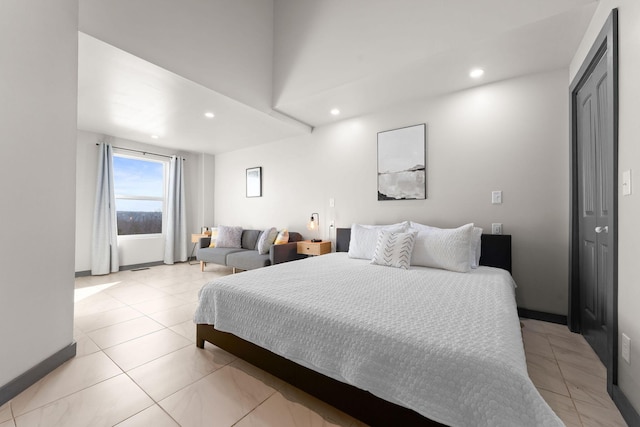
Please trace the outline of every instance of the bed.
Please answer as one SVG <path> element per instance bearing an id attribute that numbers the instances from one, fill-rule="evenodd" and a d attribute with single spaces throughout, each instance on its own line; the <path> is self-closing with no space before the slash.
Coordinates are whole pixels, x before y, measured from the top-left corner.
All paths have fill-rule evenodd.
<path id="1" fill-rule="evenodd" d="M 511 271 L 511 236 L 482 235 L 480 267 L 468 273 L 458 273 L 426 267 L 412 267 L 406 270 L 375 265 L 366 260 L 348 258 L 350 229 L 337 229 L 336 253 L 220 278 L 203 286 L 194 320 L 197 324 L 197 346 L 202 348 L 207 341 L 232 353 L 371 425 L 483 425 L 492 426 L 563 425 L 543 400 L 528 377 L 518 322 Z"/>

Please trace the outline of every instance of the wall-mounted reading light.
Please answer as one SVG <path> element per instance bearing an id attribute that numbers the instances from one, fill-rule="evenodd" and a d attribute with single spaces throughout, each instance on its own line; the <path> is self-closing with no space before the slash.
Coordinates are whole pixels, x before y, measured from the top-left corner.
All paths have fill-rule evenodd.
<path id="1" fill-rule="evenodd" d="M 317 213 L 312 213 L 309 221 L 307 224 L 307 229 L 314 232 L 318 233 L 319 231 L 319 214 Z M 319 239 L 314 239 L 316 238 L 310 240 L 313 242 L 320 242 L 323 240 Z"/>

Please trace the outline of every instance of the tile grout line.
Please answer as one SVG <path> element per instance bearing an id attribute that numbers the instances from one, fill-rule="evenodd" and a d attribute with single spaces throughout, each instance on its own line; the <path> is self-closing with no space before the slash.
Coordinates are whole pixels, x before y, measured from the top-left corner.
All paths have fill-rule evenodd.
<path id="1" fill-rule="evenodd" d="M 234 423 L 233 422 L 232 427 L 235 426 L 252 413 L 277 393 L 280 391 L 275 388 L 273 388 L 274 392 L 267 396 L 264 400 L 260 402 L 253 408 L 244 415 L 238 420 Z"/>
<path id="2" fill-rule="evenodd" d="M 138 319 L 145 317 L 150 320 L 162 326 L 162 329 L 157 330 L 123 342 L 109 347 L 103 348 L 96 343 L 96 345 L 99 349 L 114 365 L 118 367 L 122 374 L 126 375 L 132 382 L 134 384 L 146 395 L 148 396 L 152 403 L 151 405 L 132 415 L 118 422 L 121 423 L 134 416 L 154 406 L 158 406 L 167 416 L 179 426 L 181 424 L 171 416 L 156 400 L 129 375 L 128 371 L 126 371 L 114 360 L 105 352 L 106 349 L 111 348 L 124 343 L 129 342 L 134 340 L 151 334 L 157 332 L 164 330 L 168 330 L 181 336 L 183 336 L 170 329 L 170 327 L 164 325 L 150 317 L 147 313 L 144 313 L 134 307 L 130 304 L 115 296 L 107 294 L 114 299 L 140 314 L 140 316 L 120 322 L 117 322 L 113 324 L 87 332 L 79 328 L 77 328 L 91 340 L 94 341 L 89 335 L 89 333 L 127 322 L 128 321 Z M 159 297 L 144 301 L 141 301 L 135 304 L 140 304 L 154 299 L 158 299 L 163 298 L 167 296 L 176 298 L 180 300 L 184 301 L 184 304 L 179 305 L 179 307 L 185 306 L 190 303 L 181 298 L 175 296 L 171 294 L 166 294 L 166 296 Z M 178 351 L 187 346 L 174 350 L 164 355 L 157 357 L 138 366 L 137 367 L 141 366 L 159 359 L 159 358 Z M 109 311 L 115 310 L 118 308 L 115 308 L 111 310 L 106 310 L 100 313 L 105 313 Z M 149 287 L 157 289 L 149 285 L 139 282 Z M 167 310 L 161 310 L 157 312 L 166 311 Z M 99 384 L 101 381 L 93 385 Z M 79 390 L 74 393 L 80 392 Z M 14 419 L 14 425 L 15 423 L 15 417 Z M 188 386 L 192 384 L 186 385 Z"/>
<path id="3" fill-rule="evenodd" d="M 33 408 L 30 410 L 21 414 L 16 417 L 14 416 L 14 425 L 16 419 L 30 413 L 54 404 L 59 401 L 86 390 L 97 385 L 105 382 L 125 373 L 116 363 L 117 368 L 123 371 L 110 377 L 106 378 L 88 386 L 79 389 L 75 391 L 57 398 L 40 406 Z M 98 352 L 95 352 L 90 354 L 92 355 Z M 90 355 L 80 356 L 85 357 Z M 12 410 L 12 416 L 13 415 L 13 407 Z"/>
<path id="4" fill-rule="evenodd" d="M 150 398 L 153 403 L 152 405 L 127 418 L 128 419 L 134 416 L 143 411 L 148 409 L 153 406 L 157 406 L 175 422 L 180 427 L 180 423 L 176 420 L 166 411 L 162 405 L 160 405 L 159 400 L 154 399 L 144 388 L 129 375 L 128 371 L 126 371 L 120 367 L 115 360 L 112 359 L 109 355 L 105 353 L 105 354 L 118 368 L 122 370 L 125 375 L 141 390 Z M 199 379 L 180 388 L 162 399 L 163 400 L 187 387 L 191 386 L 196 382 L 207 376 L 212 374 L 217 371 L 227 366 L 233 362 L 230 362 L 221 366 Z M 159 356 L 142 364 L 137 366 L 130 369 L 131 370 L 138 368 L 161 358 L 179 351 L 189 346 L 185 346 L 180 348 L 172 350 L 168 353 Z M 164 328 L 124 342 L 116 345 L 123 344 L 132 340 L 143 337 L 162 330 L 167 330 L 177 334 L 176 335 L 183 336 L 170 329 L 170 326 L 166 326 L 161 324 Z M 159 324 L 161 323 L 151 318 L 148 314 L 141 312 L 130 305 L 124 303 L 129 307 L 141 313 L 143 315 L 140 317 L 146 317 L 155 322 Z M 186 303 L 178 307 L 180 307 L 192 303 Z M 195 345 L 195 342 L 188 344 L 191 345 Z M 99 350 L 104 352 L 103 349 Z M 166 311 L 165 309 L 160 311 Z M 126 421 L 123 420 L 119 422 Z M 183 322 L 179 322 L 179 324 Z M 190 338 L 184 337 L 188 339 Z"/>
<path id="5" fill-rule="evenodd" d="M 578 419 L 581 425 L 584 426 L 584 422 L 583 422 L 581 414 L 576 405 L 569 386 L 567 383 L 567 381 L 558 361 L 556 353 L 554 347 L 549 340 L 548 333 L 545 332 L 544 336 L 551 349 L 553 355 L 557 365 L 564 384 L 569 394 L 569 398 L 571 399 L 572 405 L 578 417 Z"/>
<path id="6" fill-rule="evenodd" d="M 101 350 L 129 379 L 134 384 L 153 402 L 150 406 L 145 408 L 138 412 L 120 421 L 119 424 L 154 406 L 158 406 L 167 416 L 179 426 L 181 424 L 176 420 L 139 384 L 129 375 L 128 371 L 126 371 L 102 349 Z M 175 333 L 168 327 L 161 324 L 148 316 L 148 314 L 142 312 L 131 306 L 132 305 L 120 300 L 119 301 L 142 315 L 136 319 L 141 317 L 145 317 L 163 326 L 163 328 L 157 331 L 151 332 L 154 333 L 163 330 L 169 330 Z M 185 347 L 181 347 L 161 356 L 155 358 L 131 369 L 134 369 L 156 360 L 169 354 L 171 354 L 180 350 Z M 152 334 L 148 333 L 134 339 L 143 337 Z M 132 339 L 116 345 L 123 344 L 133 340 Z M 123 321 L 115 324 L 125 323 Z M 118 298 L 111 296 L 116 299 Z M 160 297 L 159 299 L 165 297 Z"/>
<path id="7" fill-rule="evenodd" d="M 612 409 L 597 403 L 596 404 L 573 396 L 570 389 L 565 375 L 560 367 L 560 361 L 556 358 L 561 375 L 564 382 L 566 386 L 575 409 L 581 421 L 584 425 L 582 418 L 583 414 L 579 411 L 576 405 L 576 402 L 580 402 L 583 404 L 595 407 L 606 409 Z M 554 357 L 556 357 L 556 353 L 554 345 L 550 343 Z M 569 362 L 563 361 L 563 363 L 571 365 L 571 367 L 576 367 Z M 617 407 L 614 403 L 613 408 L 617 410 Z M 608 395 L 609 394 L 605 392 Z"/>

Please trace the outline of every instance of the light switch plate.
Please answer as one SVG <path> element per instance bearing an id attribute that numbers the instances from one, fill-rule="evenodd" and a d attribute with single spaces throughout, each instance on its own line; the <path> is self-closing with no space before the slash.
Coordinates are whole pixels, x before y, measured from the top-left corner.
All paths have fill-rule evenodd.
<path id="1" fill-rule="evenodd" d="M 502 191 L 493 191 L 492 194 L 492 204 L 502 204 Z"/>
<path id="2" fill-rule="evenodd" d="M 492 223 L 492 234 L 497 235 L 501 235 L 502 233 L 502 223 Z"/>
<path id="3" fill-rule="evenodd" d="M 623 172 L 622 177 L 622 195 L 624 196 L 631 195 L 632 191 L 631 180 L 631 170 L 627 170 Z"/>
<path id="4" fill-rule="evenodd" d="M 623 360 L 630 364 L 630 338 L 624 333 L 622 333 L 621 348 L 621 355 L 623 359 Z"/>

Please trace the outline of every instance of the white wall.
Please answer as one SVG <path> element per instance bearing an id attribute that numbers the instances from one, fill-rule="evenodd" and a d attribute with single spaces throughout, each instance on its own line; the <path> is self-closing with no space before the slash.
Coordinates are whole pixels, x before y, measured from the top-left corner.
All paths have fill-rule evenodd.
<path id="1" fill-rule="evenodd" d="M 192 247 L 190 233 L 199 233 L 201 225 L 211 225 L 213 221 L 213 156 L 172 150 L 123 139 L 108 137 L 109 142 L 118 147 L 141 150 L 164 155 L 179 154 L 187 159 L 184 164 L 185 174 L 185 187 L 187 206 L 187 229 L 188 237 L 187 246 L 190 254 Z M 76 245 L 75 272 L 84 272 L 91 269 L 91 238 L 95 197 L 98 153 L 96 143 L 106 137 L 88 131 L 77 131 L 77 170 L 76 183 L 77 187 L 76 210 Z M 127 266 L 162 261 L 164 254 L 164 241 L 162 237 L 126 237 L 118 239 L 120 266 Z"/>
<path id="2" fill-rule="evenodd" d="M 0 207 L 0 272 L 0 385 L 4 385 L 73 342 L 73 293 L 74 285 L 73 264 L 75 220 L 75 147 L 77 88 L 77 0 L 3 0 L 0 10 L 0 143 L 5 156 L 0 172 L 0 192 L 2 196 Z"/>
<path id="3" fill-rule="evenodd" d="M 637 411 L 640 412 L 640 290 L 637 266 L 640 253 L 640 225 L 637 220 L 640 216 L 640 146 L 639 142 L 640 136 L 640 80 L 637 75 L 640 64 L 640 3 L 636 0 L 601 0 L 590 26 L 571 64 L 570 77 L 574 78 L 596 37 L 613 8 L 619 8 L 619 149 L 618 160 L 619 164 L 618 247 L 618 318 L 619 334 L 624 333 L 631 338 L 631 346 L 630 365 L 619 357 L 618 372 L 619 386 Z M 632 187 L 633 195 L 622 196 L 621 176 L 624 170 L 632 170 L 636 188 Z M 618 354 L 622 355 L 619 347 Z"/>
<path id="4" fill-rule="evenodd" d="M 492 222 L 504 223 L 504 233 L 513 234 L 514 277 L 518 283 L 517 296 L 519 307 L 562 315 L 567 313 L 568 213 L 568 110 L 566 69 L 553 72 L 523 77 L 393 108 L 388 111 L 317 128 L 309 135 L 215 156 L 215 222 L 221 224 L 260 228 L 272 226 L 298 231 L 310 238 L 305 226 L 311 212 L 319 212 L 324 239 L 329 237 L 328 221 L 334 219 L 337 227 L 348 227 L 353 223 L 388 223 L 407 219 L 447 227 L 473 222 L 490 232 Z M 376 132 L 427 122 L 427 151 L 428 199 L 423 201 L 377 201 Z M 245 198 L 245 168 L 263 166 L 263 198 Z M 503 190 L 504 204 L 491 205 L 491 190 Z M 335 208 L 329 208 L 329 198 L 335 198 Z"/>

